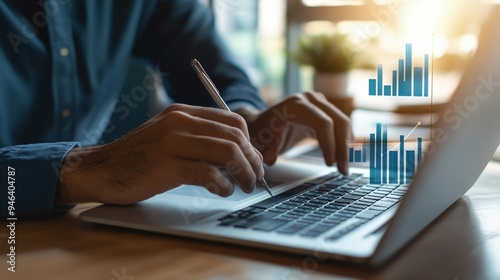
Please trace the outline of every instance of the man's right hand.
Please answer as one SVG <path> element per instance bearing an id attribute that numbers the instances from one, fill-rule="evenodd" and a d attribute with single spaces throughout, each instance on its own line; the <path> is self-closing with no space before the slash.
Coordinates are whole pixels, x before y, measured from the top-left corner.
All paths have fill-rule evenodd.
<path id="1" fill-rule="evenodd" d="M 75 148 L 66 156 L 60 171 L 56 206 L 85 202 L 98 202 L 114 204 L 131 204 L 148 198 L 176 187 L 182 184 L 190 184 L 203 186 L 213 193 L 223 196 L 228 196 L 234 192 L 233 183 L 220 171 L 220 167 L 225 168 L 232 178 L 241 186 L 242 190 L 248 193 L 253 191 L 256 181 L 264 176 L 262 165 L 262 156 L 250 143 L 246 124 L 243 118 L 237 114 L 217 109 L 174 104 L 133 131 L 109 144 L 93 147 Z"/>

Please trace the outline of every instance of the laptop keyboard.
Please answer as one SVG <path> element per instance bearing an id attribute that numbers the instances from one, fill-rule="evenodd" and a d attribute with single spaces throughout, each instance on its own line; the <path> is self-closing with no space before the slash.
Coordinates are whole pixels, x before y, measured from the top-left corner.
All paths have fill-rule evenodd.
<path id="1" fill-rule="evenodd" d="M 369 185 L 367 179 L 360 174 L 342 175 L 338 171 L 310 181 L 299 186 L 240 210 L 234 212 L 219 219 L 219 226 L 249 229 L 290 235 L 295 234 L 306 237 L 316 237 L 336 227 L 342 228 L 331 235 L 326 238 L 334 241 L 363 224 L 381 214 L 398 203 L 403 196 L 407 189 L 407 185 Z"/>

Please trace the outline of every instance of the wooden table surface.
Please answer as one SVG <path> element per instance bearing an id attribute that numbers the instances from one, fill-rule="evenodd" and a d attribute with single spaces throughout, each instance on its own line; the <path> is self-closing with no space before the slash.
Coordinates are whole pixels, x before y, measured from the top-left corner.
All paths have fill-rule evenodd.
<path id="1" fill-rule="evenodd" d="M 76 219 L 79 213 L 97 204 L 81 204 L 68 214 L 51 219 L 28 221 L 18 221 L 16 225 L 16 273 L 7 271 L 7 224 L 3 220 L 0 232 L 0 279 L 21 279 L 25 280 L 48 279 L 102 279 L 111 280 L 198 279 L 391 279 L 433 279 L 446 280 L 481 279 L 500 279 L 500 164 L 491 162 L 474 187 L 435 221 L 408 246 L 386 265 L 372 271 L 329 261 L 313 262 L 308 257 L 203 241 L 85 223 Z"/>

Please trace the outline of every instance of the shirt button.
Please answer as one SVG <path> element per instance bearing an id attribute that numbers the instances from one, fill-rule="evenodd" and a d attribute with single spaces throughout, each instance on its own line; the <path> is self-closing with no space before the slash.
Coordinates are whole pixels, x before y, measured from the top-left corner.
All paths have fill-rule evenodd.
<path id="1" fill-rule="evenodd" d="M 69 54 L 69 49 L 65 47 L 61 47 L 63 48 L 60 48 L 59 52 L 62 57 L 67 57 Z"/>
<path id="2" fill-rule="evenodd" d="M 62 117 L 63 117 L 65 118 L 70 116 L 71 112 L 69 109 L 64 109 L 61 113 Z"/>

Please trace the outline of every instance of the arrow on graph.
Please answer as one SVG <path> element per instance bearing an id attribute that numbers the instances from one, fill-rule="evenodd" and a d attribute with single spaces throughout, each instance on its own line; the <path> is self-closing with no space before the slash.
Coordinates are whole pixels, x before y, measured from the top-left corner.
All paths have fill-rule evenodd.
<path id="1" fill-rule="evenodd" d="M 421 121 L 419 121 L 413 129 L 404 137 L 403 142 L 418 128 L 421 124 Z M 389 150 L 385 153 L 382 155 L 384 155 L 394 150 L 400 146 L 400 143 L 398 144 Z"/>

